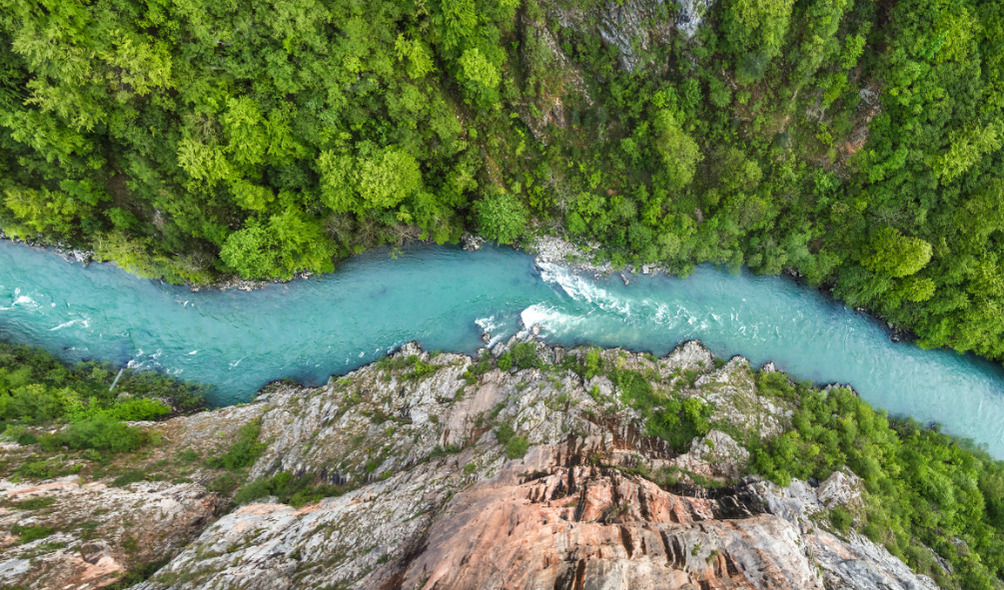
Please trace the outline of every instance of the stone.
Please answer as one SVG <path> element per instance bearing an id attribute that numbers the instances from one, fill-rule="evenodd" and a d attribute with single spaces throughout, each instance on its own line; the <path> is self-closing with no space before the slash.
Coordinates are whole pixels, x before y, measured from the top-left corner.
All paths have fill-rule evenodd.
<path id="1" fill-rule="evenodd" d="M 176 455 L 182 448 L 217 454 L 244 424 L 259 419 L 265 448 L 249 471 L 249 480 L 284 472 L 316 475 L 319 480 L 348 487 L 343 493 L 295 508 L 264 497 L 222 513 L 229 500 L 210 493 L 203 483 L 214 474 L 194 474 L 191 482 L 141 481 L 118 489 L 103 481 L 84 483 L 73 477 L 34 483 L 0 481 L 0 528 L 30 519 L 43 525 L 90 520 L 95 528 L 87 537 L 69 525 L 47 539 L 22 545 L 0 540 L 0 585 L 83 590 L 102 588 L 120 579 L 131 564 L 171 558 L 156 574 L 134 587 L 140 590 L 351 588 L 374 589 L 434 587 L 465 589 L 498 588 L 843 588 L 928 590 L 936 587 L 879 546 L 855 533 L 838 536 L 826 530 L 826 511 L 841 505 L 856 515 L 861 509 L 861 480 L 849 472 L 838 472 L 816 486 L 797 480 L 785 489 L 756 478 L 740 479 L 750 455 L 726 430 L 783 427 L 790 408 L 757 398 L 750 363 L 736 356 L 718 370 L 709 351 L 695 341 L 684 343 L 663 359 L 616 349 L 600 351 L 604 365 L 658 374 L 668 388 L 690 370 L 700 375 L 679 392 L 715 403 L 711 430 L 681 456 L 664 441 L 648 435 L 639 413 L 623 403 L 613 382 L 603 374 L 585 380 L 572 370 L 536 368 L 486 371 L 470 383 L 465 375 L 475 359 L 462 354 L 428 354 L 415 341 L 404 345 L 385 362 L 364 366 L 317 389 L 276 383 L 254 402 L 136 427 L 159 429 L 165 443 L 154 452 Z M 659 475 L 677 469 L 719 480 L 726 486 L 713 490 L 691 485 L 670 485 Z M 28 516 L 7 506 L 13 501 L 44 496 L 57 499 L 41 514 Z M 514 452 L 498 440 L 501 424 L 526 441 L 526 453 Z M 585 350 L 550 349 L 536 342 L 541 358 L 566 359 Z M 413 354 L 433 368 L 419 378 L 409 376 L 414 367 L 402 361 Z M 519 340 L 496 344 L 498 352 Z"/>

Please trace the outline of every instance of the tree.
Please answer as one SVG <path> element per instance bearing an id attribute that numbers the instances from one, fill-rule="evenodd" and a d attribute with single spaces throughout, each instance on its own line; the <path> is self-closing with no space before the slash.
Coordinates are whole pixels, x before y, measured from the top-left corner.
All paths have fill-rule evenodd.
<path id="1" fill-rule="evenodd" d="M 276 277 L 288 280 L 298 272 L 330 272 L 334 270 L 331 259 L 334 254 L 334 244 L 317 221 L 310 219 L 295 207 L 288 207 L 280 214 L 269 217 L 267 226 L 255 218 L 251 218 L 242 229 L 229 235 L 221 250 L 220 256 L 227 265 L 246 279 L 264 279 Z"/>
<path id="2" fill-rule="evenodd" d="M 762 75 L 762 68 L 780 52 L 788 29 L 794 0 L 733 0 L 726 5 L 724 13 L 724 28 L 730 48 L 740 63 L 750 64 L 762 59 L 762 64 L 757 68 Z M 747 84 L 759 78 L 748 78 L 740 81 Z M 753 74 L 748 64 L 746 70 Z"/>
<path id="3" fill-rule="evenodd" d="M 493 104 L 498 101 L 497 89 L 501 79 L 498 69 L 481 51 L 478 47 L 473 47 L 464 51 L 457 63 L 460 67 L 461 79 L 470 93 L 475 96 L 480 105 L 487 106 Z"/>
<path id="4" fill-rule="evenodd" d="M 895 278 L 910 276 L 925 267 L 932 257 L 932 249 L 931 244 L 919 238 L 905 236 L 897 229 L 890 227 L 884 227 L 875 233 L 869 244 L 870 253 L 863 258 L 862 265 L 869 270 Z"/>
<path id="5" fill-rule="evenodd" d="M 227 266 L 233 269 L 241 276 L 246 279 L 254 279 L 273 276 L 277 272 L 278 262 L 278 254 L 274 247 L 274 242 L 267 228 L 260 223 L 257 218 L 250 218 L 244 228 L 229 235 L 220 252 L 220 257 Z"/>
<path id="6" fill-rule="evenodd" d="M 703 158 L 697 143 L 681 129 L 677 122 L 677 118 L 667 109 L 662 109 L 657 116 L 655 126 L 658 134 L 655 141 L 655 148 L 665 165 L 665 171 L 671 187 L 678 190 L 688 185 L 693 178 L 697 165 Z"/>
<path id="7" fill-rule="evenodd" d="M 488 196 L 474 204 L 480 233 L 489 239 L 496 240 L 504 245 L 513 243 L 526 232 L 529 215 L 522 203 L 510 193 L 500 190 L 495 190 Z"/>
<path id="8" fill-rule="evenodd" d="M 381 150 L 363 149 L 370 154 L 359 159 L 355 177 L 357 189 L 362 201 L 362 208 L 390 209 L 422 187 L 422 178 L 418 163 L 413 156 L 399 148 L 393 146 Z"/>

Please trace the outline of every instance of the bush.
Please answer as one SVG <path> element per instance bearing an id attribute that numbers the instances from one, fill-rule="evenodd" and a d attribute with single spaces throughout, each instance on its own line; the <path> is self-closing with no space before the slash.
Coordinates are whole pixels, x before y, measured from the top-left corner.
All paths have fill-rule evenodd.
<path id="1" fill-rule="evenodd" d="M 242 478 L 236 474 L 231 472 L 226 472 L 210 481 L 207 487 L 208 491 L 223 496 L 228 496 L 234 491 L 241 482 Z"/>
<path id="2" fill-rule="evenodd" d="M 474 204 L 480 233 L 487 238 L 503 244 L 511 244 L 515 242 L 526 233 L 529 219 L 529 215 L 524 206 L 515 196 L 503 191 L 495 191 Z"/>
<path id="3" fill-rule="evenodd" d="M 831 510 L 829 515 L 831 523 L 836 530 L 842 533 L 847 533 L 849 530 L 853 522 L 853 516 L 844 508 L 837 507 Z"/>
<path id="4" fill-rule="evenodd" d="M 713 408 L 697 398 L 690 398 L 682 400 L 669 398 L 655 390 L 646 376 L 636 371 L 614 370 L 611 375 L 620 392 L 623 401 L 640 412 L 646 423 L 647 433 L 667 441 L 673 449 L 679 452 L 686 452 L 695 437 L 707 434 L 710 430 L 709 418 Z M 696 380 L 696 371 L 693 376 L 687 376 L 688 380 Z"/>
<path id="5" fill-rule="evenodd" d="M 206 462 L 210 467 L 234 470 L 250 467 L 261 455 L 266 445 L 257 441 L 261 428 L 261 420 L 257 419 L 239 428 L 237 439 L 228 451 L 220 457 L 211 458 Z"/>
<path id="6" fill-rule="evenodd" d="M 139 421 L 156 420 L 165 416 L 169 415 L 172 411 L 171 407 L 158 400 L 143 398 L 131 398 L 118 403 L 107 411 L 108 415 L 121 420 L 130 421 Z"/>
<path id="7" fill-rule="evenodd" d="M 441 367 L 437 365 L 423 362 L 417 355 L 410 355 L 406 360 L 407 364 L 413 367 L 412 371 L 406 374 L 404 378 L 411 380 L 417 380 L 428 376 L 436 372 Z"/>
<path id="8" fill-rule="evenodd" d="M 123 487 L 132 483 L 143 481 L 145 478 L 145 472 L 138 470 L 131 470 L 116 477 L 110 485 L 114 487 Z"/>
<path id="9" fill-rule="evenodd" d="M 270 477 L 257 479 L 247 484 L 239 490 L 234 499 L 234 504 L 239 505 L 270 496 L 276 496 L 279 502 L 284 503 L 296 508 L 315 503 L 325 497 L 338 496 L 345 492 L 349 487 L 317 483 L 315 477 L 311 475 L 305 475 L 297 477 L 288 472 L 280 472 Z"/>
<path id="10" fill-rule="evenodd" d="M 512 459 L 523 457 L 527 451 L 529 446 L 528 438 L 522 436 L 518 436 L 510 425 L 506 424 L 499 424 L 496 428 L 495 432 L 496 438 L 500 444 L 504 447 L 504 451 L 507 458 Z"/>
<path id="11" fill-rule="evenodd" d="M 527 438 L 523 436 L 513 436 L 505 443 L 505 454 L 507 458 L 514 459 L 523 457 L 526 453 L 529 447 L 529 443 Z"/>
<path id="12" fill-rule="evenodd" d="M 511 361 L 518 369 L 530 369 L 538 366 L 540 362 L 537 353 L 537 349 L 535 344 L 530 342 L 520 342 L 513 345 L 511 349 Z"/>
<path id="13" fill-rule="evenodd" d="M 50 438 L 53 443 L 78 450 L 91 449 L 115 452 L 129 452 L 137 450 L 149 441 L 149 435 L 140 429 L 129 426 L 109 416 L 99 414 L 67 426 L 64 430 Z"/>

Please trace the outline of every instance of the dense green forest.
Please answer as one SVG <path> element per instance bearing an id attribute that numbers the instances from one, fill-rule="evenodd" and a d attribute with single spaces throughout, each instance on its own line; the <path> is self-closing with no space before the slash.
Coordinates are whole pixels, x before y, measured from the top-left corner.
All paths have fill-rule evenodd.
<path id="1" fill-rule="evenodd" d="M 0 229 L 25 239 L 85 246 L 135 272 L 172 281 L 206 282 L 225 272 L 261 279 L 333 269 L 333 261 L 370 246 L 419 239 L 454 241 L 467 229 L 508 244 L 525 238 L 528 228 L 602 242 L 616 262 L 660 261 L 678 273 L 706 261 L 773 274 L 790 268 L 853 305 L 865 306 L 918 333 L 923 343 L 1004 358 L 1004 237 L 1004 5 L 982 0 L 722 0 L 707 7 L 693 38 L 676 21 L 696 24 L 673 4 L 650 0 L 400 0 L 285 0 L 238 2 L 135 0 L 2 1 L 0 31 Z"/>
<path id="2" fill-rule="evenodd" d="M 790 382 L 782 373 L 761 374 L 758 383 L 761 394 L 796 401 L 792 429 L 765 444 L 753 443 L 753 471 L 787 486 L 792 478 L 825 478 L 838 469 L 848 468 L 862 478 L 866 489 L 864 507 L 856 515 L 842 508 L 831 511 L 830 518 L 835 528 L 846 533 L 853 524 L 874 542 L 881 543 L 917 571 L 932 576 L 942 588 L 998 589 L 1004 576 L 1004 462 L 994 460 L 983 450 L 910 420 L 890 420 L 884 411 L 874 409 L 849 389 L 837 388 L 825 391 Z"/>

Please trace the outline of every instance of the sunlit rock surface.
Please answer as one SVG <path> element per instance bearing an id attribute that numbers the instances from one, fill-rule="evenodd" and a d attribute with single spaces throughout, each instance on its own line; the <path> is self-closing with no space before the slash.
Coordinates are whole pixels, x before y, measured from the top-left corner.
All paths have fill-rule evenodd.
<path id="1" fill-rule="evenodd" d="M 458 354 L 429 354 L 411 343 L 393 356 L 314 389 L 279 384 L 266 388 L 255 402 L 152 425 L 163 438 L 148 460 L 194 450 L 204 457 L 226 448 L 242 425 L 259 419 L 265 450 L 248 472 L 249 480 L 285 471 L 343 487 L 346 493 L 297 508 L 265 498 L 235 508 L 209 489 L 211 472 L 196 469 L 185 483 L 143 481 L 110 488 L 106 480 L 84 482 L 71 478 L 39 483 L 1 482 L 4 530 L 39 522 L 59 532 L 22 545 L 14 534 L 0 540 L 0 584 L 33 588 L 100 588 L 140 564 L 168 560 L 137 587 L 142 589 L 447 588 L 935 588 L 934 584 L 864 537 L 828 531 L 827 511 L 840 505 L 853 513 L 860 507 L 860 481 L 841 471 L 816 486 L 797 481 L 787 488 L 743 476 L 750 455 L 737 441 L 785 428 L 791 409 L 758 400 L 750 365 L 739 357 L 719 366 L 698 342 L 683 344 L 664 359 L 612 349 L 599 352 L 601 363 L 650 375 L 656 391 L 713 402 L 712 430 L 680 455 L 664 441 L 648 435 L 637 411 L 625 406 L 607 375 L 583 376 L 570 369 L 586 351 L 550 348 L 531 340 L 542 366 L 472 373 L 476 359 Z M 27 497 L 53 497 L 47 508 L 18 510 L 15 503 Z M 509 425 L 522 446 L 497 440 L 498 425 Z"/>

